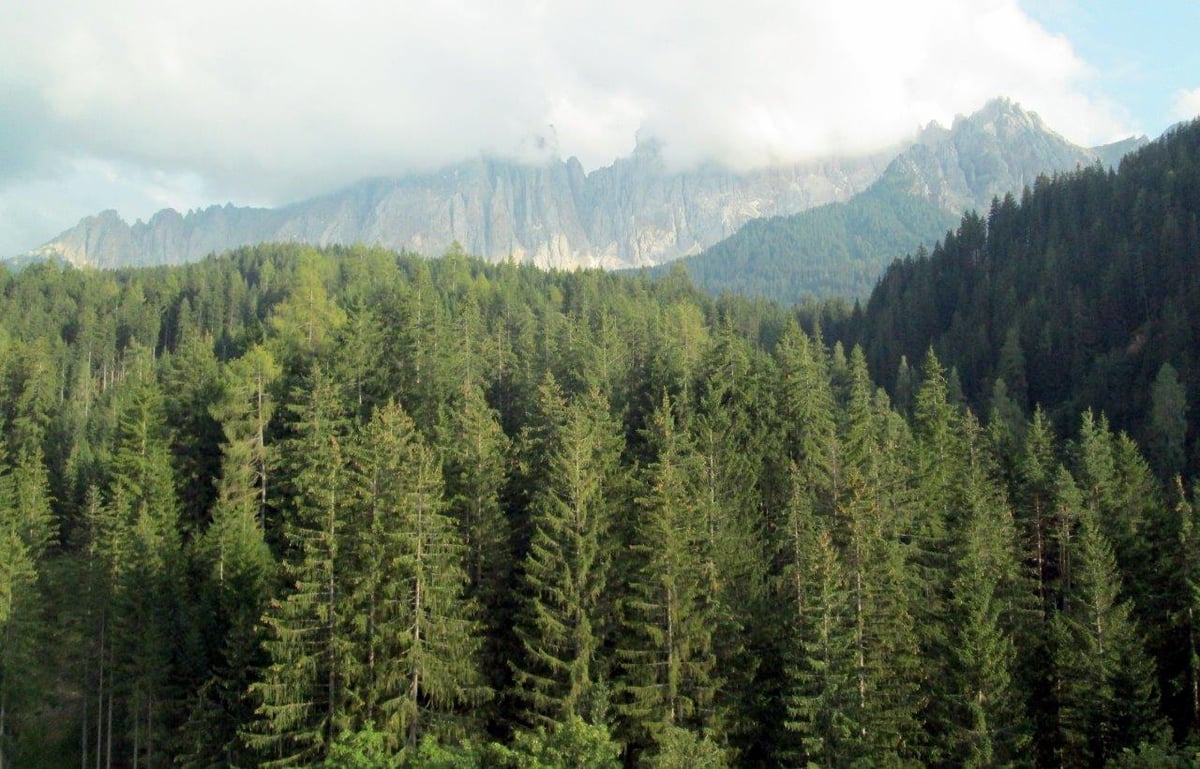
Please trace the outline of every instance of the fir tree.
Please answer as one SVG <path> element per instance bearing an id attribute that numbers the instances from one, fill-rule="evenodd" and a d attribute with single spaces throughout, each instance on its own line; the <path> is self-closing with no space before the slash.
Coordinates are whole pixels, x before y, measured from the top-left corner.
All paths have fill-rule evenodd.
<path id="1" fill-rule="evenodd" d="M 647 468 L 638 500 L 638 519 L 633 549 L 636 572 L 630 578 L 629 597 L 625 603 L 621 709 L 636 736 L 644 732 L 654 743 L 668 726 L 704 727 L 712 723 L 712 701 L 716 684 L 712 638 L 714 627 L 713 605 L 706 593 L 707 540 L 696 507 L 700 465 L 684 431 L 679 430 L 671 402 L 666 395 L 653 415 L 647 438 L 655 459 Z"/>
<path id="2" fill-rule="evenodd" d="M 1087 766 L 1100 764 L 1116 756 L 1121 750 L 1155 738 L 1161 726 L 1157 715 L 1158 697 L 1154 668 L 1144 649 L 1144 643 L 1132 614 L 1132 605 L 1121 597 L 1120 579 L 1112 549 L 1089 510 L 1081 506 L 1077 512 L 1078 524 L 1075 542 L 1070 544 L 1070 581 L 1064 586 L 1063 609 L 1054 619 L 1058 715 L 1061 736 L 1060 761 L 1064 766 Z"/>
<path id="3" fill-rule="evenodd" d="M 358 442 L 352 486 L 363 515 L 352 539 L 353 585 L 345 599 L 354 629 L 352 644 L 364 656 L 347 677 L 348 694 L 355 700 L 354 720 L 379 723 L 393 751 L 403 746 L 416 747 L 426 732 L 445 737 L 455 732 L 448 718 L 464 707 L 479 704 L 486 695 L 479 666 L 480 637 L 474 602 L 467 598 L 468 578 L 463 566 L 464 546 L 453 521 L 445 515 L 441 469 L 433 451 L 425 444 L 408 415 L 394 402 L 376 412 Z"/>
<path id="4" fill-rule="evenodd" d="M 606 671 L 600 653 L 612 609 L 606 602 L 615 470 L 620 450 L 620 440 L 602 395 L 594 391 L 575 400 L 567 409 L 562 423 L 555 426 L 542 447 L 548 462 L 546 484 L 533 498 L 532 537 L 522 570 L 526 603 L 517 630 L 524 654 L 514 671 L 515 681 L 531 722 L 548 723 L 588 713 Z"/>
<path id="5" fill-rule="evenodd" d="M 285 511 L 283 530 L 287 551 L 283 566 L 286 587 L 283 597 L 271 601 L 263 618 L 268 639 L 263 644 L 271 661 L 252 688 L 260 703 L 257 711 L 259 718 L 245 738 L 248 744 L 261 752 L 266 766 L 298 766 L 322 758 L 332 740 L 348 725 L 346 679 L 355 654 L 345 634 L 343 591 L 345 587 L 339 555 L 348 504 L 342 442 L 346 439 L 339 390 L 320 366 L 314 366 L 305 385 L 288 406 L 293 415 L 295 435 L 283 449 L 293 492 Z"/>

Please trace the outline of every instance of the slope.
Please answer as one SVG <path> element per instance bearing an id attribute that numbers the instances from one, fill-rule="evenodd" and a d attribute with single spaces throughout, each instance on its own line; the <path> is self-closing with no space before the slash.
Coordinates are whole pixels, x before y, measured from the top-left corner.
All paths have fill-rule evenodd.
<path id="1" fill-rule="evenodd" d="M 1152 386 L 1168 362 L 1186 389 L 1188 403 L 1200 396 L 1200 274 L 1196 262 L 1200 247 L 1200 120 L 1178 128 L 1124 159 L 1118 173 L 1096 166 L 1038 181 L 1018 202 L 1011 195 L 993 205 L 985 218 L 972 213 L 927 257 L 897 261 L 886 272 L 862 313 L 839 333 L 845 341 L 862 340 L 875 373 L 894 388 L 901 359 L 919 360 L 930 347 L 956 367 L 967 399 L 986 409 L 996 380 L 1003 377 L 1009 395 L 1025 408 L 1037 404 L 1064 416 L 1088 407 L 1103 410 L 1116 426 L 1151 440 Z"/>
<path id="2" fill-rule="evenodd" d="M 694 280 L 709 290 L 765 296 L 789 303 L 811 296 L 866 296 L 887 264 L 896 257 L 932 245 L 969 209 L 987 209 L 992 199 L 1033 184 L 1039 175 L 1099 163 L 1107 165 L 1126 152 L 1145 143 L 1145 139 L 1131 139 L 1092 149 L 1077 147 L 1049 129 L 1037 115 L 1008 100 L 997 98 L 973 115 L 957 118 L 950 129 L 931 123 L 910 147 L 893 160 L 876 183 L 846 203 L 836 203 L 794 215 L 748 223 L 732 237 L 682 262 Z"/>

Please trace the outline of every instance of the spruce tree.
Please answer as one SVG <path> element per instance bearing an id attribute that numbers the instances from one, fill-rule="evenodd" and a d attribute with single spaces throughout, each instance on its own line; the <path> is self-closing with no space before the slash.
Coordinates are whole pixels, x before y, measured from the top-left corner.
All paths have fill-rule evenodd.
<path id="1" fill-rule="evenodd" d="M 345 586 L 339 554 L 348 506 L 344 452 L 345 426 L 339 388 L 317 364 L 289 404 L 295 434 L 282 449 L 291 485 L 291 497 L 284 508 L 283 534 L 287 550 L 283 561 L 284 595 L 271 601 L 263 617 L 267 638 L 263 644 L 271 661 L 251 689 L 259 700 L 258 718 L 244 738 L 261 753 L 264 766 L 301 766 L 323 758 L 331 741 L 348 725 L 346 679 L 355 654 L 346 637 L 343 615 Z"/>
<path id="2" fill-rule="evenodd" d="M 1161 727 L 1158 715 L 1158 694 L 1153 663 L 1145 653 L 1144 642 L 1132 614 L 1132 605 L 1121 596 L 1121 581 L 1113 551 L 1090 510 L 1081 504 L 1075 512 L 1078 523 L 1073 541 L 1062 544 L 1069 549 L 1070 576 L 1063 589 L 1063 608 L 1054 618 L 1056 692 L 1060 735 L 1059 760 L 1062 766 L 1094 766 L 1116 757 L 1122 749 L 1156 738 Z M 1076 505 L 1070 494 L 1060 492 L 1060 504 Z"/>
<path id="3" fill-rule="evenodd" d="M 526 600 L 516 631 L 524 652 L 514 668 L 515 683 L 530 722 L 548 724 L 579 715 L 591 716 L 606 672 L 601 650 L 613 611 L 607 600 L 615 478 L 621 442 L 604 397 L 594 390 L 570 403 L 561 423 L 553 425 L 541 448 L 547 461 L 545 485 L 536 492 L 532 503 L 530 547 L 523 563 L 523 588 Z M 553 415 L 558 409 L 548 408 L 546 414 Z"/>
<path id="4" fill-rule="evenodd" d="M 186 733 L 189 746 L 180 763 L 188 767 L 245 764 L 250 758 L 238 733 L 252 721 L 255 703 L 248 690 L 255 670 L 263 666 L 261 617 L 275 585 L 276 565 L 266 541 L 264 523 L 269 461 L 264 432 L 274 410 L 268 391 L 279 371 L 268 351 L 257 346 L 225 368 L 221 395 L 210 409 L 212 417 L 220 422 L 223 435 L 221 469 L 211 523 L 198 544 L 198 558 L 206 570 L 210 614 L 206 628 L 212 671 L 194 697 Z"/>
<path id="5" fill-rule="evenodd" d="M 712 641 L 715 619 L 706 571 L 711 559 L 705 550 L 708 542 L 696 505 L 701 467 L 684 431 L 679 428 L 670 398 L 665 395 L 653 416 L 646 436 L 654 458 L 645 470 L 637 503 L 638 520 L 632 549 L 635 572 L 630 577 L 621 646 L 621 710 L 636 741 L 656 743 L 668 726 L 704 728 L 712 723 L 713 694 L 717 685 Z"/>
<path id="6" fill-rule="evenodd" d="M 795 614 L 790 629 L 792 646 L 788 666 L 785 705 L 788 716 L 784 726 L 798 738 L 791 756 L 782 755 L 792 763 L 824 767 L 845 766 L 868 754 L 861 744 L 860 699 L 857 690 L 856 637 L 852 597 L 840 559 L 829 532 L 811 529 L 803 533 L 803 558 L 788 567 L 796 594 Z"/>
<path id="7" fill-rule="evenodd" d="M 347 694 L 355 703 L 351 715 L 357 724 L 373 722 L 383 730 L 389 748 L 413 747 L 428 733 L 445 738 L 457 732 L 451 717 L 482 701 L 486 695 L 479 666 L 480 639 L 476 603 L 467 596 L 469 581 L 464 568 L 464 545 L 453 520 L 446 516 L 440 463 L 401 407 L 392 402 L 377 411 L 363 430 L 355 449 L 351 483 L 360 517 L 344 546 L 351 571 L 344 609 L 353 628 L 351 641 L 360 658 L 346 678 Z"/>
<path id="8" fill-rule="evenodd" d="M 949 630 L 953 684 L 947 689 L 953 705 L 944 754 L 949 764 L 973 767 L 1006 766 L 1025 763 L 1031 735 L 1025 719 L 1026 697 L 1015 674 L 1017 663 L 1016 635 L 1030 625 L 1026 590 L 1017 559 L 1017 539 L 1012 515 L 1001 491 L 994 486 L 983 461 L 975 460 L 968 466 L 962 497 L 964 531 L 958 551 L 951 590 Z M 980 432 L 971 415 L 965 419 L 967 439 L 973 454 L 981 458 Z"/>
<path id="9" fill-rule="evenodd" d="M 178 502 L 164 415 L 163 395 L 157 383 L 149 350 L 138 348 L 127 353 L 125 378 L 116 394 L 116 427 L 106 505 L 118 521 L 115 533 L 125 540 L 120 559 L 114 562 L 114 592 L 112 640 L 118 682 L 124 685 L 124 730 L 130 761 L 156 766 L 166 762 L 165 742 L 169 739 L 168 723 L 180 692 L 171 691 L 175 673 L 173 640 L 182 637 L 182 555 Z"/>
<path id="10" fill-rule="evenodd" d="M 9 468 L 0 445 L 0 767 L 12 766 L 14 725 L 33 726 L 41 688 L 47 685 L 39 674 L 44 668 L 40 644 L 46 640 L 45 606 L 38 589 L 46 574 L 45 553 L 54 540 L 54 520 L 50 506 L 48 477 L 37 441 L 33 441 Z"/>

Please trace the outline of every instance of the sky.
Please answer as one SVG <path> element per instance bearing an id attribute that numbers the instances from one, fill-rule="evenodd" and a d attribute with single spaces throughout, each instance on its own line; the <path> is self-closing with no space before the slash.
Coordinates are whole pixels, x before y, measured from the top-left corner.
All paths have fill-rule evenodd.
<path id="1" fill-rule="evenodd" d="M 630 152 L 641 138 L 658 140 L 669 163 L 680 169 L 711 161 L 738 168 L 868 151 L 900 143 L 933 119 L 947 125 L 999 95 L 1014 99 L 1071 141 L 1090 146 L 1139 133 L 1155 137 L 1173 123 L 1200 114 L 1200 49 L 1191 38 L 1200 27 L 1200 3 L 1100 0 L 560 0 L 73 0 L 9 0 L 0 4 L 0 258 L 30 250 L 97 211 L 114 208 L 131 222 L 167 206 L 182 211 L 211 204 L 279 205 L 335 189 L 364 177 L 424 171 L 483 153 L 532 161 L 550 153 L 578 157 L 589 171 Z"/>

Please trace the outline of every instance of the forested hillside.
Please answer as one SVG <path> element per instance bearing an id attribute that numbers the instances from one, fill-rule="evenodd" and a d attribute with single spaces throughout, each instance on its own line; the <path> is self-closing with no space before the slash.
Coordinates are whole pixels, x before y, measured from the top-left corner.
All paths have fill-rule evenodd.
<path id="1" fill-rule="evenodd" d="M 0 277 L 0 466 L 0 633 L 0 742 L 5 766 L 649 767 L 802 766 L 1191 764 L 1187 742 L 1200 722 L 1199 515 L 1187 488 L 1158 481 L 1135 444 L 1095 411 L 1065 435 L 1043 414 L 970 412 L 937 357 L 924 355 L 898 408 L 871 381 L 863 352 L 825 344 L 777 305 L 706 297 L 676 275 L 657 283 L 596 272 L 552 273 L 449 256 L 434 262 L 377 250 L 262 246 L 182 267 L 104 273 L 41 265 Z"/>
<path id="2" fill-rule="evenodd" d="M 1200 121 L 1177 128 L 1122 161 L 1119 172 L 1093 167 L 1039 181 L 1018 200 L 1010 196 L 995 202 L 986 217 L 971 215 L 926 257 L 900 260 L 889 269 L 860 316 L 851 322 L 843 340 L 861 340 L 872 368 L 890 388 L 906 389 L 904 373 L 932 347 L 942 359 L 953 362 L 966 397 L 980 411 L 1011 403 L 1023 410 L 1039 404 L 1052 411 L 1057 425 L 1077 424 L 1078 414 L 1088 408 L 1105 413 L 1115 426 L 1129 431 L 1147 447 L 1164 476 L 1200 469 L 1194 441 L 1200 436 L 1184 413 L 1200 396 L 1200 228 Z"/>
<path id="3" fill-rule="evenodd" d="M 970 116 L 958 116 L 949 130 L 931 122 L 869 188 L 844 202 L 836 202 L 787 216 L 776 216 L 747 222 L 733 236 L 679 262 L 698 285 L 711 291 L 766 297 L 790 304 L 813 298 L 866 298 L 892 260 L 930 247 L 952 229 L 965 211 L 986 209 L 994 197 L 1031 185 L 1041 175 L 1101 163 L 1105 169 L 1145 143 L 1143 136 L 1088 150 L 1073 145 L 1049 129 L 1038 116 L 1005 99 L 995 99 Z"/>
<path id="4" fill-rule="evenodd" d="M 797 303 L 808 298 L 865 297 L 876 284 L 883 269 L 898 254 L 911 253 L 940 239 L 960 218 L 931 201 L 910 192 L 888 175 L 846 203 L 832 203 L 793 215 L 753 220 L 745 224 L 737 233 L 693 257 L 686 257 L 678 262 L 697 285 L 715 293 L 726 291 L 743 295 L 765 297 L 785 303 Z M 660 275 L 677 266 L 673 264 L 655 269 Z"/>

